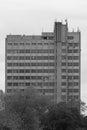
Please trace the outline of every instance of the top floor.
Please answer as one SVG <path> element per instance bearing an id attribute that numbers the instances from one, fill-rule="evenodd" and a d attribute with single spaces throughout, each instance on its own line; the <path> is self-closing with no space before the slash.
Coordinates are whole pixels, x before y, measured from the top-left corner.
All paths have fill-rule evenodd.
<path id="1" fill-rule="evenodd" d="M 68 30 L 68 25 L 67 20 L 65 24 L 64 24 L 61 22 L 55 22 L 54 27 L 54 31 L 52 32 L 42 32 L 42 34 L 40 35 L 7 35 L 6 40 L 6 42 L 30 42 L 34 41 L 35 42 L 40 42 L 38 41 L 42 42 L 45 41 L 43 42 L 47 41 L 50 42 L 48 41 L 63 42 L 68 42 L 66 41 L 70 42 L 74 42 L 78 43 L 76 42 L 80 43 L 81 35 L 79 30 L 78 29 L 75 33 L 74 31 L 70 32 Z"/>

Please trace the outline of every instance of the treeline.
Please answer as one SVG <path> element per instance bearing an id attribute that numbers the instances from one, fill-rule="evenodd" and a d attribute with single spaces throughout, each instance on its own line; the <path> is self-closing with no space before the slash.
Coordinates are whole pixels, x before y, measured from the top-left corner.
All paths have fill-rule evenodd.
<path id="1" fill-rule="evenodd" d="M 50 99 L 44 96 L 39 95 L 37 91 L 33 89 L 27 89 L 23 92 L 18 92 L 11 95 L 10 96 L 6 95 L 5 96 L 5 109 L 1 111 L 0 112 L 0 130 L 80 130 L 78 129 L 86 130 L 87 128 L 87 118 L 85 115 L 81 114 L 80 109 L 78 109 L 78 103 L 77 103 L 73 101 L 66 104 L 67 103 L 62 102 L 58 104 L 54 104 L 54 103 L 50 101 Z M 83 103 L 81 108 L 84 109 L 84 105 Z"/>

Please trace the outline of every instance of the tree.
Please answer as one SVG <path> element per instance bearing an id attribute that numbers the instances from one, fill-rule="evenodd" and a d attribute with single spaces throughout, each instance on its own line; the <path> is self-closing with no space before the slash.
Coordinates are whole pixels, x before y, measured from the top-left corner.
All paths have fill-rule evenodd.
<path id="1" fill-rule="evenodd" d="M 77 108 L 75 107 L 71 107 L 65 103 L 61 103 L 57 104 L 51 107 L 47 113 L 46 112 L 42 118 L 41 123 L 41 124 L 44 129 L 51 130 L 58 130 L 56 129 L 60 130 L 64 130 L 73 129 L 73 130 L 80 127 L 81 125 L 82 117 L 79 112 Z"/>
<path id="2" fill-rule="evenodd" d="M 20 119 L 20 123 L 21 129 L 25 130 L 29 130 L 27 129 L 32 130 L 32 129 L 34 130 L 39 128 L 40 116 L 41 118 L 42 113 L 43 113 L 47 110 L 49 100 L 47 100 L 44 96 L 40 96 L 38 92 L 34 89 L 31 88 L 27 89 L 23 92 L 19 92 L 15 93 L 10 96 L 6 95 L 5 102 L 5 110 L 8 111 L 9 111 L 16 114 L 19 118 Z"/>
<path id="3" fill-rule="evenodd" d="M 20 128 L 20 120 L 18 116 L 17 115 L 17 114 L 7 111 L 3 110 L 4 111 L 0 111 L 0 126 L 1 130 L 19 130 Z"/>

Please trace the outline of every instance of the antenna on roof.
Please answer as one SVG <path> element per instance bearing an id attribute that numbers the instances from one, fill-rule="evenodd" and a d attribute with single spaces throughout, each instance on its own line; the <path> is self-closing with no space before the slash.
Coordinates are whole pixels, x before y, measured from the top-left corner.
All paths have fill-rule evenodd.
<path id="1" fill-rule="evenodd" d="M 68 23 L 67 18 L 65 19 L 67 30 L 68 32 Z"/>
<path id="2" fill-rule="evenodd" d="M 80 32 L 79 27 L 77 28 L 77 32 Z"/>
<path id="3" fill-rule="evenodd" d="M 67 18 L 65 20 L 67 26 L 68 23 Z"/>

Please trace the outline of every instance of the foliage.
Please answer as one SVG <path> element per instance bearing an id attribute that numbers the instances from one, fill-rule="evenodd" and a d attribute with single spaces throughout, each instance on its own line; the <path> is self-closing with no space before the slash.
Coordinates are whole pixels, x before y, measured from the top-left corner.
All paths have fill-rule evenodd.
<path id="1" fill-rule="evenodd" d="M 73 130 L 78 129 L 79 127 L 83 128 L 83 127 L 87 128 L 86 122 L 87 124 L 87 118 L 85 118 L 82 114 L 81 116 L 80 110 L 78 106 L 80 106 L 80 103 L 78 102 L 72 101 L 67 103 L 67 104 L 64 102 L 62 102 L 58 104 L 53 104 L 50 100 L 50 99 L 44 96 L 39 95 L 39 93 L 34 89 L 30 88 L 28 89 L 27 89 L 23 92 L 18 92 L 11 95 L 10 96 L 6 95 L 5 96 L 5 110 L 1 112 L 0 113 L 0 126 L 2 129 L 3 130 L 36 130 L 40 128 L 40 129 L 42 128 L 48 130 L 70 130 L 68 129 Z M 84 106 L 86 105 L 81 105 Z"/>
<path id="2" fill-rule="evenodd" d="M 4 110 L 0 112 L 0 126 L 1 130 L 19 130 L 20 126 L 20 118 L 14 113 L 8 111 L 4 111 Z"/>
<path id="3" fill-rule="evenodd" d="M 64 130 L 73 129 L 73 130 L 77 128 L 81 127 L 82 120 L 83 118 L 80 114 L 80 113 L 76 107 L 70 107 L 68 103 L 68 105 L 65 103 L 58 103 L 60 104 L 56 104 L 56 105 L 51 107 L 47 113 L 44 113 L 46 114 L 42 117 L 41 124 L 44 129 L 53 130 L 58 130 L 56 129 L 60 130 Z"/>
<path id="4" fill-rule="evenodd" d="M 34 129 L 32 130 L 38 129 L 41 115 L 43 114 L 41 113 L 44 113 L 49 105 L 48 105 L 49 103 L 46 97 L 42 96 L 39 95 L 38 92 L 37 92 L 33 89 L 29 88 L 31 89 L 27 89 L 23 92 L 21 92 L 15 93 L 9 96 L 6 95 L 5 102 L 5 110 L 8 111 L 9 111 L 16 114 L 19 118 L 20 119 L 20 123 L 21 129 L 25 130 L 29 130 L 27 129 L 31 130 Z"/>

